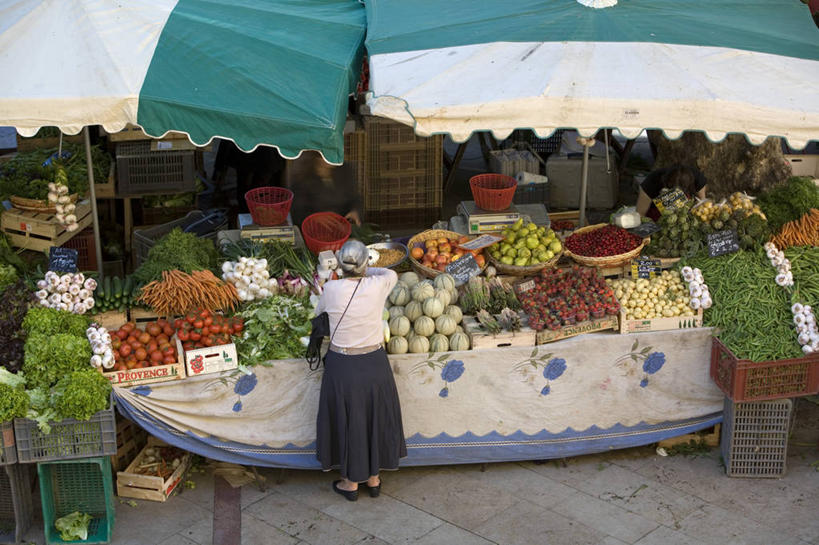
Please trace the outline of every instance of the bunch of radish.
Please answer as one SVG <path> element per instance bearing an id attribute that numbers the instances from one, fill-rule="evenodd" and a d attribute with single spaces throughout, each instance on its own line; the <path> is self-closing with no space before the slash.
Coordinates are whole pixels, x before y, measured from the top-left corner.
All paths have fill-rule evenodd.
<path id="1" fill-rule="evenodd" d="M 87 278 L 81 273 L 67 273 L 61 275 L 53 271 L 49 271 L 44 275 L 44 279 L 37 282 L 38 291 L 34 293 L 40 306 L 67 311 L 77 314 L 83 314 L 93 308 L 95 304 L 93 295 L 98 283 L 92 278 Z"/>

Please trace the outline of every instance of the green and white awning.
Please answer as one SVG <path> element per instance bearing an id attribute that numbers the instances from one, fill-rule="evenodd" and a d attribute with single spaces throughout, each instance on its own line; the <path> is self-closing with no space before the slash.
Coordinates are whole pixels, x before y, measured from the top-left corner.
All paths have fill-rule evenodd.
<path id="1" fill-rule="evenodd" d="M 798 0 L 622 0 L 604 9 L 592 9 L 575 0 L 509 0 L 502 2 L 475 2 L 471 0 L 366 0 L 371 91 L 367 101 L 373 114 L 414 125 L 418 134 L 450 133 L 455 140 L 464 141 L 473 131 L 488 130 L 503 138 L 516 128 L 531 128 L 544 137 L 558 128 L 575 128 L 588 137 L 602 127 L 617 128 L 631 138 L 644 129 L 662 129 L 672 139 L 686 130 L 703 130 L 715 141 L 730 133 L 744 133 L 755 144 L 772 135 L 785 137 L 794 148 L 819 137 L 819 31 L 812 21 L 809 8 Z"/>
<path id="2" fill-rule="evenodd" d="M 363 5 L 349 0 L 0 0 L 0 125 L 16 126 L 21 135 L 32 136 L 41 126 L 56 126 L 73 135 L 85 126 L 99 124 L 110 132 L 120 130 L 128 123 L 140 125 L 149 135 L 158 137 L 171 130 L 187 133 L 195 144 L 204 145 L 214 137 L 228 138 L 248 152 L 260 144 L 275 145 L 285 157 L 296 157 L 305 149 L 319 150 L 330 163 L 343 161 L 343 133 L 349 94 L 358 81 L 366 26 Z"/>

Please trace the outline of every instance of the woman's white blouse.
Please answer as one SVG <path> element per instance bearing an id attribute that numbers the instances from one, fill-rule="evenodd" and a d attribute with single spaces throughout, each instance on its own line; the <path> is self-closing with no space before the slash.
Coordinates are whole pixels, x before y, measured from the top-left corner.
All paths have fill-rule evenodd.
<path id="1" fill-rule="evenodd" d="M 397 274 L 388 268 L 367 268 L 366 276 L 358 280 L 352 279 L 331 280 L 326 283 L 316 309 L 316 314 L 326 311 L 329 316 L 330 331 L 333 345 L 343 348 L 367 347 L 384 343 L 382 316 L 387 297 L 397 282 Z M 340 324 L 339 321 L 349 301 L 350 305 Z M 351 303 L 350 301 L 358 281 L 360 284 Z"/>

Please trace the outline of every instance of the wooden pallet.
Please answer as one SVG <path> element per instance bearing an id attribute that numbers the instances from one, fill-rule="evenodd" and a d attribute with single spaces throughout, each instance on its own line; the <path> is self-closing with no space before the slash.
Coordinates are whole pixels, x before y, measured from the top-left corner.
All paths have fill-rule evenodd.
<path id="1" fill-rule="evenodd" d="M 95 195 L 98 199 L 111 199 L 115 198 L 116 192 L 115 163 L 113 160 L 110 167 L 108 178 L 105 182 L 97 181 L 94 183 Z"/>
<path id="2" fill-rule="evenodd" d="M 148 434 L 141 428 L 125 418 L 117 418 L 117 453 L 111 456 L 112 467 L 114 471 L 120 471 L 124 470 L 146 445 Z"/>
<path id="3" fill-rule="evenodd" d="M 467 335 L 470 337 L 472 350 L 491 348 L 527 346 L 534 346 L 535 342 L 536 332 L 527 326 L 528 318 L 522 313 L 522 327 L 520 331 L 514 332 L 503 330 L 496 335 L 490 333 L 472 316 L 464 316 L 462 326 Z"/>
<path id="4" fill-rule="evenodd" d="M 61 246 L 92 223 L 91 206 L 89 202 L 85 201 L 77 203 L 75 213 L 78 220 L 78 229 L 70 233 L 64 226 L 58 223 L 54 214 L 50 214 L 25 211 L 13 208 L 6 211 L 0 216 L 0 228 L 8 237 L 11 244 L 16 247 L 41 252 L 46 251 L 53 246 Z"/>
<path id="5" fill-rule="evenodd" d="M 126 469 L 117 473 L 117 496 L 161 502 L 165 502 L 172 493 L 182 481 L 185 473 L 190 466 L 192 458 L 190 453 L 185 454 L 182 458 L 180 463 L 171 476 L 166 479 L 158 476 L 145 475 L 137 473 L 136 470 L 139 466 L 149 447 L 165 446 L 165 443 L 153 437 L 149 437 L 147 444 Z"/>
<path id="6" fill-rule="evenodd" d="M 657 446 L 668 449 L 683 444 L 689 444 L 692 440 L 696 443 L 702 442 L 705 446 L 712 447 L 717 447 L 720 443 L 721 424 L 717 424 L 711 428 L 698 432 L 688 434 L 660 441 Z"/>
<path id="7" fill-rule="evenodd" d="M 594 318 L 572 325 L 564 326 L 557 330 L 550 330 L 546 329 L 537 332 L 536 340 L 536 344 L 543 344 L 556 341 L 586 333 L 594 333 L 608 330 L 617 329 L 619 323 L 618 316 L 606 315 L 601 318 Z"/>

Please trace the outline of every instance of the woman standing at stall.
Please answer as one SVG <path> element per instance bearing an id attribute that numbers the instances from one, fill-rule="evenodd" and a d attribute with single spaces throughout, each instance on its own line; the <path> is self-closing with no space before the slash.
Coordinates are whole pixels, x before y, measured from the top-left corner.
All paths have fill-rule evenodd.
<path id="1" fill-rule="evenodd" d="M 399 400 L 391 368 L 382 344 L 383 340 L 382 312 L 388 295 L 397 282 L 396 272 L 383 268 L 367 268 L 369 254 L 365 245 L 355 239 L 344 244 L 337 256 L 345 278 L 327 282 L 316 310 L 316 315 L 326 311 L 329 316 L 331 343 L 324 361 L 325 368 L 321 386 L 317 425 L 317 457 L 324 470 L 339 469 L 342 479 L 332 482 L 332 489 L 350 501 L 357 501 L 359 483 L 365 483 L 372 498 L 380 494 L 380 469 L 393 470 L 398 469 L 399 459 L 407 455 Z"/>

